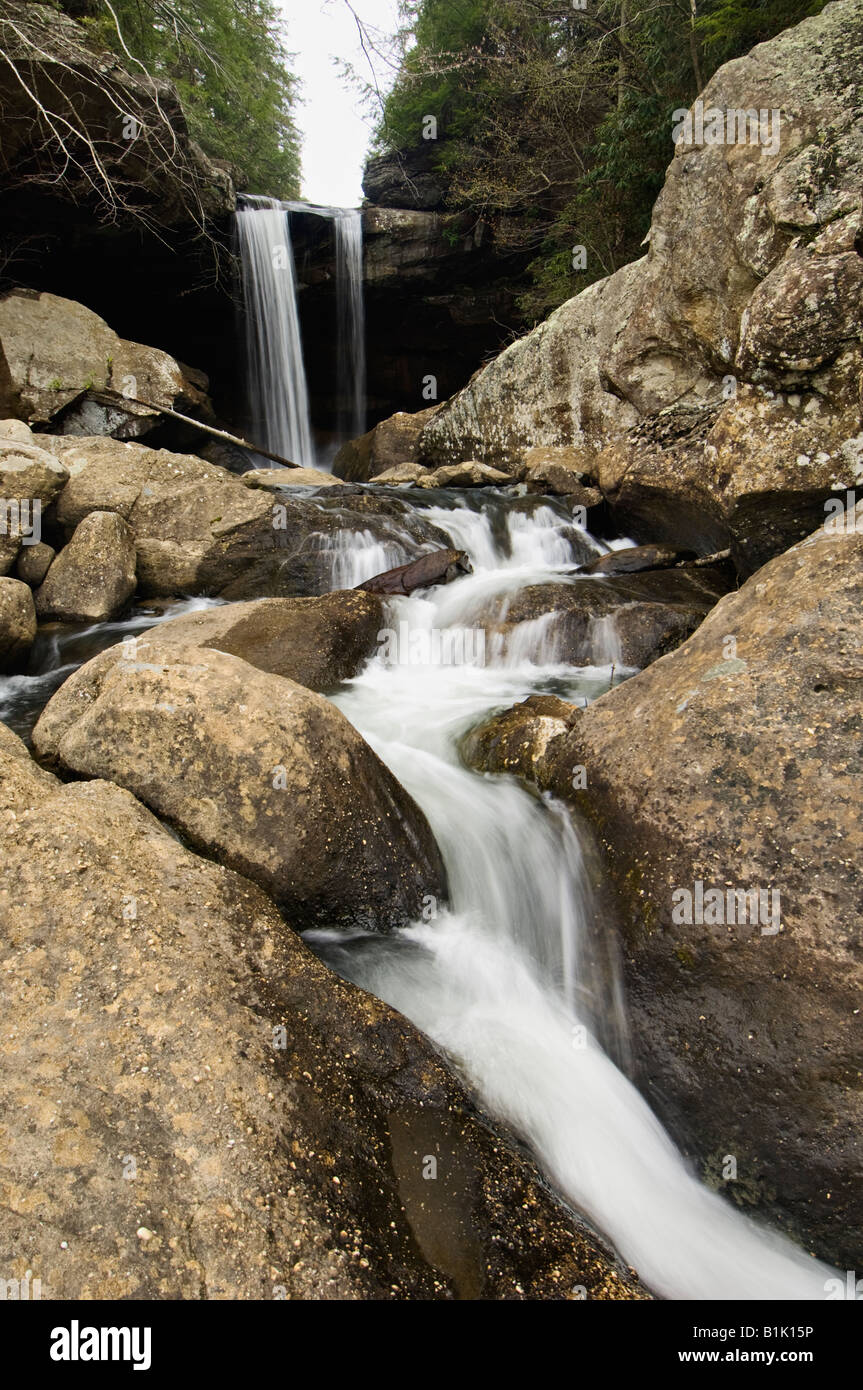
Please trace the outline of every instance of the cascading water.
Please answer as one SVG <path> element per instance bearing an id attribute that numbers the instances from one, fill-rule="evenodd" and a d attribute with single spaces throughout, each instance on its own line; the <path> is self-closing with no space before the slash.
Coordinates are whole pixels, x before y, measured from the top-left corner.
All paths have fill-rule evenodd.
<path id="1" fill-rule="evenodd" d="M 601 972 L 586 968 L 593 947 L 604 934 L 587 899 L 578 837 L 564 809 L 537 800 L 509 779 L 481 777 L 466 770 L 459 756 L 459 739 L 483 717 L 539 691 L 556 690 L 579 702 L 607 690 L 610 672 L 542 664 L 542 650 L 528 653 L 454 667 L 411 658 L 395 663 L 378 657 L 335 701 L 426 812 L 446 859 L 451 889 L 451 908 L 392 937 L 348 941 L 316 932 L 310 940 L 337 970 L 400 1010 L 445 1049 L 487 1106 L 520 1132 L 561 1194 L 594 1221 L 657 1294 L 674 1299 L 819 1299 L 832 1272 L 782 1237 L 760 1227 L 699 1182 L 641 1096 L 609 1057 L 610 1046 L 619 1057 L 625 1037 L 619 976 L 609 963 Z M 410 631 L 471 623 L 495 580 L 497 593 L 549 580 L 550 564 L 561 564 L 557 515 L 518 519 L 519 556 L 504 555 L 490 574 L 487 518 L 463 509 L 450 518 L 453 541 L 471 553 L 477 572 L 444 589 L 390 601 L 390 628 Z M 435 523 L 448 527 L 444 508 Z"/>
<path id="2" fill-rule="evenodd" d="M 287 207 L 272 198 L 247 197 L 238 209 L 236 220 L 242 271 L 246 342 L 246 367 L 253 441 L 299 465 L 311 467 L 314 463 L 308 389 L 305 375 L 297 300 L 295 267 Z"/>
<path id="3" fill-rule="evenodd" d="M 309 933 L 309 941 L 337 970 L 400 1010 L 445 1050 L 487 1107 L 520 1134 L 559 1193 L 603 1231 L 654 1292 L 672 1299 L 824 1299 L 826 1281 L 836 1273 L 745 1216 L 700 1183 L 622 1069 L 627 1059 L 626 1018 L 613 930 L 590 893 L 579 832 L 563 806 L 531 795 L 512 779 L 468 772 L 459 753 L 462 736 L 486 716 L 539 692 L 553 691 L 579 704 L 608 690 L 610 668 L 573 669 L 543 645 L 542 619 L 516 625 L 515 642 L 500 650 L 488 642 L 483 662 L 469 642 L 470 659 L 460 666 L 434 660 L 435 643 L 409 641 L 405 659 L 377 658 L 334 699 L 425 811 L 446 860 L 452 901 L 434 916 L 389 937 Z M 423 513 L 471 555 L 476 572 L 444 588 L 389 601 L 389 626 L 400 637 L 477 628 L 491 601 L 502 605 L 528 584 L 602 582 L 572 577 L 571 566 L 601 549 L 551 507 L 528 508 L 490 496 L 479 505 L 434 505 Z M 65 636 L 61 648 L 43 650 L 31 676 L 0 679 L 0 716 L 24 734 L 61 678 L 100 649 L 154 624 L 153 612 Z M 334 551 L 334 565 L 360 573 L 389 557 L 371 532 L 352 537 L 353 559 Z M 167 618 L 207 600 L 173 607 Z"/>

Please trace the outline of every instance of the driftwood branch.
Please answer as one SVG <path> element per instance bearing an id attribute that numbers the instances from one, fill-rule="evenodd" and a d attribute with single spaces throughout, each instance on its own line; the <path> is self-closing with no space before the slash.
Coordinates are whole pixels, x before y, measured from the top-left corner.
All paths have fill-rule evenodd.
<path id="1" fill-rule="evenodd" d="M 167 407 L 159 405 L 134 397 L 104 389 L 89 389 L 85 394 L 98 403 L 122 409 L 124 404 L 141 406 L 155 413 L 169 416 L 216 438 L 273 461 L 286 468 L 301 468 L 302 466 L 264 448 Z M 129 410 L 129 415 L 136 415 L 135 411 Z"/>

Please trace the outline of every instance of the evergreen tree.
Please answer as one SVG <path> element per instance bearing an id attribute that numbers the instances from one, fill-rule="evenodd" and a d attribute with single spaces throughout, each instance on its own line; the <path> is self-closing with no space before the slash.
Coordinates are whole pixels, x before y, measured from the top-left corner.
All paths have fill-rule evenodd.
<path id="1" fill-rule="evenodd" d="M 61 5 L 134 71 L 142 65 L 151 75 L 172 81 L 179 91 L 192 135 L 209 156 L 227 161 L 244 175 L 248 189 L 283 197 L 298 197 L 300 173 L 299 138 L 293 116 L 297 82 L 290 70 L 281 15 L 273 0 L 61 0 Z"/>

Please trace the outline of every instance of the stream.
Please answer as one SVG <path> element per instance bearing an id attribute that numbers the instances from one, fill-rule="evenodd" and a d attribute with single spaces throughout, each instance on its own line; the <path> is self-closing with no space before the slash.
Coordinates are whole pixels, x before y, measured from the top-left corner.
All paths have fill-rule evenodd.
<path id="1" fill-rule="evenodd" d="M 446 861 L 451 893 L 449 907 L 431 902 L 427 919 L 389 937 L 317 931 L 306 937 L 332 968 L 401 1011 L 443 1049 L 487 1112 L 505 1122 L 527 1144 L 554 1189 L 605 1235 L 653 1293 L 669 1299 L 822 1299 L 831 1270 L 742 1213 L 699 1181 L 625 1073 L 631 1048 L 613 926 L 592 896 L 579 828 L 562 805 L 532 794 L 511 778 L 476 774 L 465 767 L 458 750 L 461 737 L 482 719 L 536 693 L 553 693 L 584 704 L 609 690 L 616 653 L 613 625 L 604 619 L 607 666 L 574 668 L 557 660 L 553 630 L 545 619 L 524 623 L 509 636 L 491 635 L 483 651 L 476 650 L 477 617 L 491 608 L 504 621 L 508 599 L 529 584 L 597 582 L 572 577 L 571 567 L 609 547 L 573 527 L 559 507 L 438 495 L 417 505 L 471 557 L 475 572 L 450 585 L 386 603 L 396 653 L 383 651 L 333 697 L 336 704 L 416 800 L 430 821 Z M 28 675 L 0 679 L 0 718 L 25 736 L 60 682 L 98 650 L 213 600 L 193 599 L 173 606 L 141 607 L 126 621 L 79 629 L 49 629 L 41 634 Z M 334 587 L 352 586 L 400 560 L 398 543 L 384 544 L 370 535 L 332 553 Z M 434 659 L 440 633 L 469 656 L 460 665 Z"/>

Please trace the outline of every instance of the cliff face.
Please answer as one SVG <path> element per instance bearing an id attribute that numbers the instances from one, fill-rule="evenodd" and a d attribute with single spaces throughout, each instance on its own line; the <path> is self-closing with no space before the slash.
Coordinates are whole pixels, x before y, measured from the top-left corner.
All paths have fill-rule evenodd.
<path id="1" fill-rule="evenodd" d="M 859 0 L 837 0 L 822 13 L 719 70 L 702 96 L 702 113 L 722 113 L 722 143 L 709 143 L 694 112 L 692 143 L 679 143 L 654 214 L 647 257 L 570 301 L 547 322 L 508 349 L 440 410 L 424 431 L 423 461 L 437 465 L 470 456 L 492 463 L 519 456 L 528 445 L 577 446 L 628 533 L 651 541 L 670 538 L 703 551 L 730 543 L 747 573 L 823 522 L 825 497 L 856 485 L 863 476 L 861 409 L 863 273 L 861 215 L 863 176 L 863 6 Z M 743 141 L 728 138 L 727 121 L 759 112 Z"/>
<path id="2" fill-rule="evenodd" d="M 428 152 L 421 150 L 370 160 L 364 178 L 364 284 L 368 331 L 370 424 L 400 411 L 415 412 L 447 398 L 464 387 L 477 367 L 500 351 L 521 322 L 515 303 L 529 255 L 506 252 L 496 243 L 490 225 L 472 215 L 448 212 L 444 206 L 444 192 L 431 169 Z M 299 216 L 293 218 L 295 248 L 300 282 L 304 343 L 315 415 L 322 425 L 333 412 L 334 401 L 326 394 L 326 382 L 332 382 L 335 326 L 334 257 L 330 229 L 317 218 Z M 432 376 L 435 396 L 425 394 Z"/>

